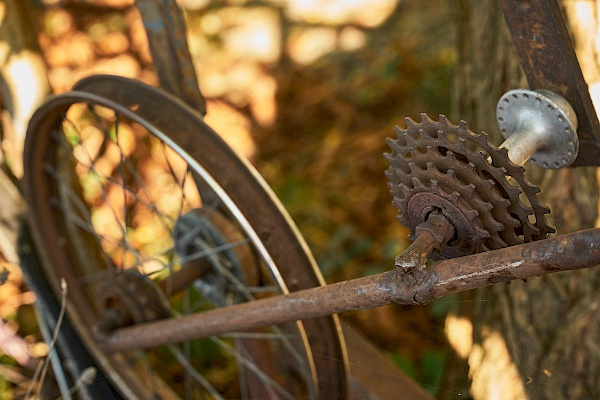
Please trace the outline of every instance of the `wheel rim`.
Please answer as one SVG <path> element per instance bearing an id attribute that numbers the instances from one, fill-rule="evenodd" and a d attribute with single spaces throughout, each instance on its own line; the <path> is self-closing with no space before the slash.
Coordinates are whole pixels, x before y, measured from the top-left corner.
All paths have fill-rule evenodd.
<path id="1" fill-rule="evenodd" d="M 281 271 L 275 266 L 282 264 L 271 256 L 278 249 L 271 233 L 283 227 L 275 220 L 274 226 L 267 229 L 246 218 L 249 214 L 234 191 L 223 189 L 241 185 L 246 189 L 251 186 L 254 192 L 265 192 L 264 186 L 251 180 L 243 162 L 233 156 L 235 171 L 241 166 L 242 174 L 233 179 L 212 174 L 225 162 L 227 167 L 231 166 L 231 159 L 222 160 L 223 154 L 229 158 L 233 153 L 223 153 L 223 144 L 213 132 L 175 100 L 161 94 L 152 99 L 153 105 L 159 99 L 185 111 L 185 127 L 202 127 L 203 136 L 220 151 L 200 151 L 205 157 L 200 166 L 197 148 L 173 135 L 167 136 L 145 118 L 151 110 L 143 104 L 128 108 L 112 101 L 89 93 L 77 92 L 53 98 L 32 119 L 26 145 L 26 172 L 24 180 L 25 194 L 31 210 L 30 216 L 35 238 L 45 262 L 47 274 L 56 288 L 60 277 L 67 278 L 71 300 L 69 310 L 86 341 L 105 368 L 114 369 L 113 378 L 126 394 L 146 396 L 153 391 L 164 391 L 161 396 L 182 395 L 181 384 L 148 388 L 144 382 L 140 385 L 132 382 L 140 371 L 153 368 L 154 358 L 167 357 L 160 352 L 142 357 L 135 368 L 128 366 L 132 355 L 105 355 L 96 345 L 88 328 L 106 315 L 106 309 L 98 310 L 97 296 L 79 284 L 92 276 L 97 287 L 98 273 L 111 284 L 118 283 L 109 266 L 117 271 L 135 269 L 152 278 L 180 268 L 177 260 L 183 256 L 174 250 L 175 242 L 163 246 L 169 251 L 143 248 L 134 243 L 140 231 L 149 234 L 163 229 L 169 232 L 166 238 L 173 238 L 173 230 L 178 221 L 201 208 L 212 210 L 210 215 L 220 215 L 233 224 L 235 233 L 242 235 L 239 246 L 231 248 L 238 253 L 244 249 L 254 255 L 263 269 L 259 276 L 249 277 L 247 262 L 230 278 L 225 279 L 225 284 L 235 288 L 235 274 L 242 276 L 247 289 L 249 281 L 270 279 L 266 286 L 275 286 L 279 293 L 300 289 L 309 285 L 297 277 L 307 271 Z M 338 333 L 330 329 L 327 340 L 315 341 L 315 336 L 322 334 L 323 327 L 313 329 L 324 322 L 335 328 L 336 320 L 325 319 L 312 327 L 300 323 L 287 325 L 270 331 L 254 333 L 264 338 L 276 335 L 277 351 L 288 351 L 294 361 L 294 374 L 303 378 L 286 381 L 279 376 L 271 378 L 262 376 L 254 362 L 246 360 L 264 353 L 266 347 L 249 344 L 258 340 L 245 337 L 211 338 L 201 351 L 207 353 L 207 348 L 216 347 L 227 354 L 224 358 L 235 359 L 239 365 L 235 372 L 264 383 L 253 387 L 242 387 L 234 396 L 262 393 L 273 398 L 323 395 L 335 389 L 338 395 L 343 392 L 343 346 L 333 338 Z M 151 146 L 141 148 L 152 153 L 152 158 L 165 161 L 162 172 L 168 171 L 171 176 L 170 188 L 179 185 L 179 193 L 164 207 L 154 207 L 155 195 L 147 194 L 155 189 L 147 184 L 153 180 L 145 173 L 134 173 L 138 161 L 132 152 L 140 150 L 140 127 L 150 130 L 155 141 L 162 144 L 158 151 Z M 215 383 L 205 384 L 201 368 L 189 366 L 195 343 L 167 347 L 168 356 L 184 366 L 183 377 L 179 376 L 188 396 L 190 387 L 218 398 L 219 389 Z M 97 110 L 94 122 L 107 125 L 99 133 L 87 125 L 77 126 L 71 114 L 83 113 L 78 108 L 92 109 L 87 104 L 94 104 Z M 327 364 L 313 359 L 313 355 L 324 347 L 337 358 Z M 161 221 L 146 224 L 134 223 L 144 212 L 155 211 Z M 195 286 L 195 292 L 185 291 L 180 303 L 190 302 L 195 295 L 207 296 L 207 290 Z M 163 278 L 162 283 L 163 292 L 170 301 L 171 313 L 182 313 L 183 306 L 174 307 L 172 293 L 163 291 L 170 284 Z M 111 152 L 117 162 L 110 172 L 99 173 L 105 163 Z M 221 257 L 221 261 L 213 261 L 213 272 L 222 264 L 231 263 L 244 255 L 230 255 L 229 259 Z M 136 312 L 150 307 L 126 306 L 129 312 L 128 319 L 138 320 L 142 318 Z M 194 237 L 202 251 L 220 243 L 206 243 L 206 235 Z M 256 297 L 252 290 L 238 292 L 229 288 L 230 297 Z M 276 203 L 266 214 L 264 206 L 259 212 L 264 217 L 279 209 Z M 339 382 L 325 384 L 328 378 L 321 373 L 331 374 Z M 124 295 L 115 298 L 123 303 L 136 302 Z M 295 246 L 303 251 L 302 244 L 283 242 L 284 247 Z M 89 230 L 101 239 L 91 238 L 95 243 L 90 244 Z M 150 308 L 157 308 L 161 300 L 159 295 Z M 157 241 L 145 239 L 145 243 L 157 247 Z M 319 276 L 314 274 L 311 285 L 318 284 Z M 167 213 L 168 204 L 175 204 L 174 211 Z M 151 273 L 151 264 L 163 266 Z M 144 279 L 136 278 L 135 285 L 143 285 Z M 214 228 L 217 224 L 212 219 L 205 219 Z M 230 245 L 233 236 L 229 235 L 224 237 Z M 205 276 L 192 282 L 209 281 Z M 66 135 L 56 135 L 56 131 L 66 131 Z M 133 141 L 135 150 L 126 149 Z M 90 182 L 90 175 L 96 176 L 98 180 Z M 201 194 L 200 199 L 194 197 L 194 191 Z M 107 285 L 114 292 L 117 285 Z M 119 182 L 128 182 L 123 189 Z M 184 153 L 182 146 L 192 150 Z M 117 110 L 114 115 L 106 110 Z M 254 205 L 245 206 L 255 211 Z M 210 306 L 220 302 L 214 299 Z M 178 160 L 172 153 L 179 153 Z M 128 365 L 126 373 L 121 369 Z M 302 386 L 301 392 L 293 392 Z"/>

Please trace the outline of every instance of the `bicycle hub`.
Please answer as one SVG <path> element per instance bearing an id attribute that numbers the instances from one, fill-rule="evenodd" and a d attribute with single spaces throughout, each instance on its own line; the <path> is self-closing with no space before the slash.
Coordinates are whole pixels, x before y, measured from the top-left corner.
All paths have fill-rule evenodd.
<path id="1" fill-rule="evenodd" d="M 497 119 L 502 134 L 506 140 L 501 146 L 508 150 L 508 156 L 512 162 L 518 165 L 522 165 L 529 161 L 542 167 L 556 169 L 568 166 L 574 161 L 578 153 L 579 143 L 577 132 L 577 118 L 573 109 L 564 98 L 552 92 L 544 90 L 534 91 L 519 89 L 508 92 L 502 96 L 497 105 Z"/>
<path id="2" fill-rule="evenodd" d="M 442 114 L 436 122 L 423 113 L 419 122 L 406 118 L 406 128 L 395 127 L 396 139 L 387 139 L 391 152 L 384 155 L 390 165 L 386 172 L 394 205 L 398 210 L 398 221 L 411 229 L 410 238 L 415 240 L 418 235 L 417 229 L 436 210 L 451 223 L 454 234 L 431 258 L 452 258 L 543 239 L 555 230 L 546 222 L 545 215 L 551 211 L 536 199 L 540 189 L 529 182 L 524 175 L 525 169 L 510 161 L 507 148 L 499 148 L 490 143 L 485 133 L 477 134 L 471 131 L 463 120 L 457 125 L 450 123 Z"/>

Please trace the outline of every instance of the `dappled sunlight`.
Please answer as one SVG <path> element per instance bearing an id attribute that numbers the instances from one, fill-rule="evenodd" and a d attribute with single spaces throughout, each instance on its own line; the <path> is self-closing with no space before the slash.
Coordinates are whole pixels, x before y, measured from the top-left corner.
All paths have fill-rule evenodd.
<path id="1" fill-rule="evenodd" d="M 48 78 L 55 92 L 60 93 L 69 90 L 75 82 L 87 76 L 95 74 L 112 74 L 139 79 L 150 84 L 157 81 L 150 75 L 151 65 L 147 41 L 138 10 L 132 9 L 123 14 L 116 12 L 94 18 L 80 30 L 74 23 L 74 16 L 64 9 L 54 8 L 44 14 L 44 29 L 40 35 L 40 43 L 49 67 Z M 124 0 L 114 0 L 121 8 L 131 2 Z"/>
<path id="2" fill-rule="evenodd" d="M 40 71 L 44 70 L 43 60 L 34 52 L 29 50 L 24 50 L 18 53 L 14 53 L 9 56 L 0 50 L 0 56 L 8 57 L 4 62 L 2 74 L 13 77 L 8 81 L 2 81 L 9 91 L 13 93 L 19 92 L 19 96 L 12 96 L 12 104 L 8 104 L 4 112 L 10 112 L 10 123 L 4 124 L 2 135 L 2 149 L 15 176 L 19 178 L 23 175 L 22 164 L 22 157 L 24 138 L 29 120 L 35 109 L 42 100 L 43 95 L 48 89 L 46 82 L 40 75 Z M 3 119 L 8 118 L 6 114 Z"/>
<path id="3" fill-rule="evenodd" d="M 224 29 L 223 41 L 227 51 L 240 57 L 267 63 L 272 63 L 277 61 L 279 57 L 281 44 L 280 39 L 281 35 L 278 16 L 275 10 L 267 8 L 254 8 L 256 9 L 234 10 L 230 10 L 234 15 L 229 20 L 235 20 L 237 15 L 237 23 L 233 23 L 230 29 Z M 227 20 L 227 16 L 222 16 Z"/>
<path id="4" fill-rule="evenodd" d="M 27 286 L 19 266 L 0 260 L 0 270 L 2 275 L 0 289 L 0 358 L 4 367 L 8 369 L 16 362 L 20 365 L 33 368 L 37 365 L 37 357 L 42 357 L 48 354 L 48 348 L 40 339 L 39 335 L 36 331 L 36 322 L 33 307 L 35 295 Z M 5 369 L 0 377 L 0 382 L 10 376 Z M 7 362 L 8 357 L 12 358 L 12 362 Z M 7 392 L 1 394 L 6 396 Z"/>
<path id="5" fill-rule="evenodd" d="M 498 332 L 483 329 L 482 342 L 474 345 L 469 355 L 468 359 L 470 370 L 469 376 L 472 380 L 471 393 L 477 400 L 524 400 L 528 399 L 524 386 L 516 366 L 513 362 L 510 355 L 504 337 Z"/>
<path id="6" fill-rule="evenodd" d="M 596 12 L 597 5 L 593 2 L 585 0 L 572 0 L 564 3 L 565 10 L 568 18 L 571 22 L 569 26 L 575 38 L 574 44 L 578 59 L 585 79 L 589 87 L 590 94 L 597 113 L 600 109 L 600 68 L 597 61 L 600 54 L 600 30 L 598 27 L 598 16 Z"/>
<path id="7" fill-rule="evenodd" d="M 229 5 L 202 10 L 206 2 L 188 0 L 179 2 L 187 11 L 190 49 L 197 68 L 200 86 L 205 96 L 224 98 L 240 107 L 249 106 L 252 116 L 259 125 L 270 126 L 275 120 L 277 111 L 275 95 L 278 88 L 269 68 L 280 61 L 283 52 L 299 65 L 308 65 L 335 51 L 357 51 L 367 44 L 365 29 L 375 28 L 385 21 L 396 6 L 396 0 L 360 1 L 339 1 L 317 2 L 293 0 L 273 3 L 273 7 Z M 282 12 L 277 11 L 276 6 L 282 6 Z"/>
<path id="8" fill-rule="evenodd" d="M 255 123 L 265 127 L 272 126 L 277 117 L 276 94 L 278 90 L 277 80 L 272 76 L 271 66 L 279 63 L 284 52 L 295 62 L 301 65 L 308 65 L 335 51 L 356 51 L 364 47 L 367 42 L 365 30 L 377 27 L 387 19 L 397 4 L 396 0 L 365 1 L 361 0 L 342 0 L 321 2 L 293 0 L 274 2 L 272 6 L 245 6 L 243 2 L 226 4 L 208 9 L 206 0 L 179 0 L 180 4 L 187 12 L 190 49 L 196 65 L 200 87 L 206 97 L 223 99 L 239 108 L 247 107 Z M 92 19 L 81 27 L 75 25 L 74 16 L 64 9 L 54 8 L 44 14 L 44 30 L 40 39 L 49 67 L 50 83 L 56 92 L 65 92 L 78 80 L 88 75 L 108 73 L 139 79 L 150 84 L 158 83 L 152 71 L 148 44 L 138 10 L 128 7 L 132 2 L 128 0 L 106 0 L 102 5 L 125 7 L 125 13 L 109 13 Z M 248 131 L 243 141 L 237 141 L 236 149 L 244 154 L 253 154 L 255 145 L 247 128 L 241 128 L 244 117 L 236 110 L 212 106 L 213 121 L 231 121 L 231 128 L 220 124 L 218 131 Z M 222 110 L 225 114 L 221 116 L 216 115 Z"/>
<path id="9" fill-rule="evenodd" d="M 189 44 L 202 92 L 207 98 L 207 115 L 204 120 L 237 152 L 250 159 L 267 178 L 300 223 L 329 280 L 360 276 L 389 266 L 394 255 L 402 251 L 408 242 L 406 229 L 397 224 L 387 191 L 384 170 L 385 137 L 393 135 L 391 128 L 409 91 L 417 91 L 414 65 L 420 61 L 400 55 L 413 49 L 418 41 L 388 34 L 399 29 L 401 14 L 395 12 L 398 0 L 346 0 L 332 1 L 276 0 L 255 5 L 245 1 L 213 2 L 206 0 L 178 0 L 186 10 Z M 165 254 L 174 244 L 164 220 L 156 216 L 163 214 L 174 220 L 179 214 L 202 206 L 198 191 L 183 162 L 165 148 L 140 146 L 136 125 L 120 125 L 117 147 L 110 123 L 105 130 L 84 125 L 78 129 L 79 138 L 71 143 L 76 160 L 75 173 L 80 179 L 83 200 L 90 205 L 92 225 L 102 237 L 100 244 L 112 263 L 152 274 L 164 270 L 164 260 L 136 258 L 136 253 Z M 80 2 L 77 7 L 48 11 L 43 17 L 45 26 L 40 39 L 49 67 L 49 81 L 57 94 L 69 90 L 79 79 L 94 74 L 108 73 L 129 77 L 158 86 L 140 16 L 128 0 L 106 0 L 94 3 Z M 411 347 L 415 360 L 424 347 L 445 344 L 427 323 L 425 310 L 408 319 L 401 326 L 418 325 L 403 346 Z M 150 183 L 142 190 L 133 193 L 111 184 L 123 176 L 118 165 L 125 155 L 135 160 L 140 179 Z M 381 338 L 382 325 L 392 338 L 398 329 L 397 321 L 408 317 L 388 308 L 375 325 L 369 316 L 362 322 L 372 326 L 373 339 Z M 117 5 L 119 10 L 94 12 L 96 4 Z M 423 343 L 418 335 L 424 324 L 431 336 Z M 81 120 L 86 108 L 80 107 L 69 118 Z M 101 143 L 106 134 L 113 142 Z M 114 123 L 109 114 L 101 116 Z M 125 239 L 132 248 L 122 246 Z M 156 210 L 144 205 L 152 203 Z"/>
<path id="10" fill-rule="evenodd" d="M 338 40 L 339 46 L 341 50 L 348 51 L 355 51 L 365 46 L 367 42 L 367 38 L 365 33 L 361 30 L 357 28 L 349 26 L 342 29 L 339 35 Z"/>
<path id="11" fill-rule="evenodd" d="M 251 125 L 249 120 L 232 107 L 223 102 L 217 101 L 209 101 L 207 105 L 208 112 L 205 121 L 211 128 L 220 133 L 230 147 L 247 158 L 252 159 L 255 155 L 257 149 L 251 134 Z M 273 115 L 268 115 L 269 121 L 265 122 L 272 122 Z M 268 111 L 269 102 L 265 107 Z"/>
<path id="12" fill-rule="evenodd" d="M 596 110 L 600 110 L 600 82 L 596 82 L 589 85 L 589 89 L 590 95 L 591 96 L 594 107 Z"/>
<path id="13" fill-rule="evenodd" d="M 467 359 L 473 347 L 473 326 L 471 321 L 465 317 L 459 317 L 454 314 L 448 314 L 445 321 L 445 333 L 450 344 L 458 356 L 462 359 Z"/>
<path id="14" fill-rule="evenodd" d="M 337 38 L 336 29 L 329 27 L 313 27 L 309 28 L 303 27 L 293 28 L 290 34 L 288 45 L 288 51 L 292 59 L 298 63 L 303 64 L 309 64 L 326 54 L 333 51 L 337 46 Z"/>
<path id="15" fill-rule="evenodd" d="M 397 0 L 286 0 L 286 11 L 291 19 L 309 23 L 333 25 L 341 25 L 350 23 L 372 28 L 380 25 L 383 21 L 389 17 L 396 5 Z"/>
<path id="16" fill-rule="evenodd" d="M 7 320 L 13 314 L 17 312 L 18 308 L 24 305 L 32 304 L 35 298 L 33 292 L 27 291 L 22 291 L 20 287 L 24 285 L 23 276 L 18 267 L 4 261 L 0 261 L 0 270 L 5 271 L 8 275 L 4 284 L 0 285 L 0 307 L 0 317 Z"/>

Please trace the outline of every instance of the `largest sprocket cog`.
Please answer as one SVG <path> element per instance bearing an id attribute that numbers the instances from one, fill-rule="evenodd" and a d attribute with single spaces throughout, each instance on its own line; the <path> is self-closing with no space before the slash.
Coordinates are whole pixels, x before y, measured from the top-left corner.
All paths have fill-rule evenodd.
<path id="1" fill-rule="evenodd" d="M 397 139 L 387 139 L 392 151 L 384 155 L 391 165 L 386 172 L 394 206 L 399 210 L 398 219 L 404 225 L 410 228 L 413 237 L 417 226 L 426 219 L 429 212 L 438 209 L 452 222 L 457 235 L 445 246 L 440 255 L 444 258 L 451 258 L 542 239 L 556 230 L 546 222 L 545 214 L 550 212 L 549 208 L 540 203 L 536 196 L 540 189 L 525 178 L 523 167 L 516 165 L 509 160 L 506 149 L 496 147 L 489 142 L 485 133 L 476 134 L 469 130 L 464 121 L 457 125 L 452 124 L 442 114 L 436 122 L 423 113 L 420 123 L 406 118 L 407 129 L 396 127 Z"/>

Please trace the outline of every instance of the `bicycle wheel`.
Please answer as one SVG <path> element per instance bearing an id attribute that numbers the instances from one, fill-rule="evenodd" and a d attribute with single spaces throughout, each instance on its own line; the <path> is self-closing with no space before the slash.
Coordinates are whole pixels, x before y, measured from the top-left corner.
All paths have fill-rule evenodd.
<path id="1" fill-rule="evenodd" d="M 336 317 L 327 317 L 143 350 L 109 354 L 97 341 L 95 332 L 109 332 L 120 327 L 169 317 L 177 330 L 178 316 L 320 285 L 322 280 L 304 243 L 277 200 L 256 172 L 238 156 L 185 104 L 159 90 L 125 78 L 102 76 L 86 79 L 76 86 L 76 91 L 49 99 L 32 117 L 26 139 L 24 189 L 32 232 L 43 261 L 45 273 L 55 291 L 59 291 L 62 278 L 69 289 L 68 316 L 98 363 L 126 398 L 342 398 L 346 390 L 346 356 Z"/>

